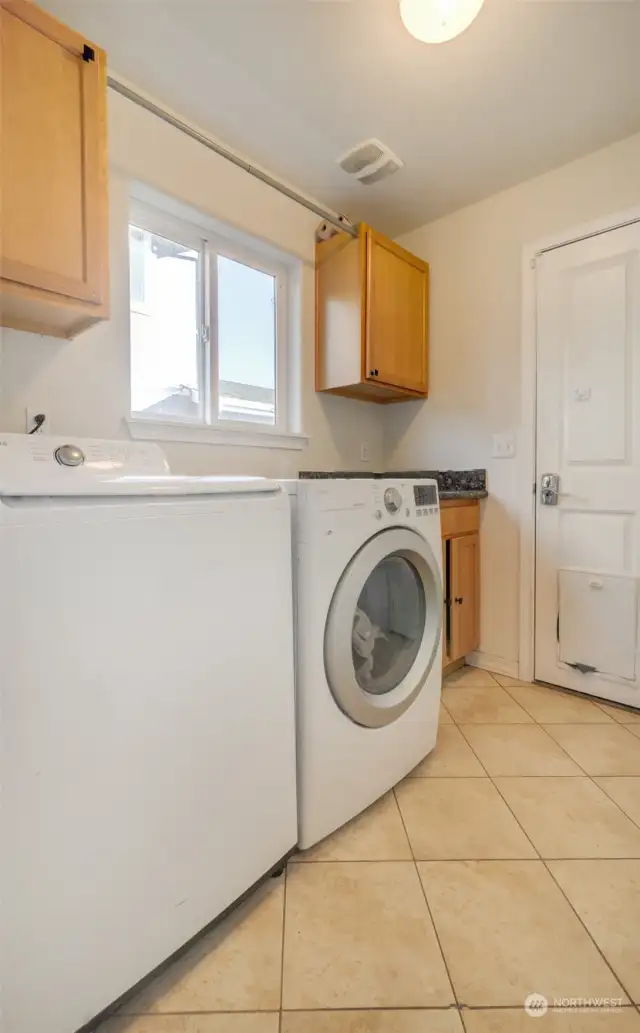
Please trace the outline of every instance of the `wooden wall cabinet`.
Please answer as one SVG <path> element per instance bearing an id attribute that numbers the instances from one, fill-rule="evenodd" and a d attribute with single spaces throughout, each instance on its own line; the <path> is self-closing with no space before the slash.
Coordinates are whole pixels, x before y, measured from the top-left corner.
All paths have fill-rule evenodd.
<path id="1" fill-rule="evenodd" d="M 0 112 L 0 323 L 5 326 L 60 337 L 72 337 L 108 315 L 107 160 L 106 141 L 106 59 L 103 51 L 27 0 L 0 0 L 1 89 Z"/>
<path id="2" fill-rule="evenodd" d="M 428 396 L 428 319 L 429 265 L 369 227 L 361 223 L 356 239 L 343 232 L 316 245 L 316 390 L 380 402 L 390 402 Z"/>
<path id="3" fill-rule="evenodd" d="M 479 647 L 480 632 L 479 619 L 480 558 L 479 547 L 479 502 L 465 499 L 464 504 L 441 502 L 441 518 L 443 541 L 444 621 L 443 640 L 443 667 L 460 660 Z"/>

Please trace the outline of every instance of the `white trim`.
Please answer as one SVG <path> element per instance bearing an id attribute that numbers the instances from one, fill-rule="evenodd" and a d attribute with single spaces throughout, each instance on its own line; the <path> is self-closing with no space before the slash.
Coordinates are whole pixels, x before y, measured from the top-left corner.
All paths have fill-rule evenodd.
<path id="1" fill-rule="evenodd" d="M 277 431 L 254 423 L 241 424 L 235 421 L 233 429 L 199 424 L 191 424 L 181 421 L 159 420 L 133 416 L 125 419 L 131 436 L 135 440 L 165 441 L 243 447 L 259 447 L 277 449 L 302 450 L 309 443 L 309 437 L 303 434 Z"/>
<path id="2" fill-rule="evenodd" d="M 466 664 L 473 667 L 516 679 L 520 679 L 520 671 L 518 662 L 513 660 L 509 660 L 500 656 L 480 651 L 475 651 L 465 657 Z"/>
<path id="3" fill-rule="evenodd" d="M 640 221 L 640 205 L 627 210 L 603 217 L 524 246 L 522 252 L 521 370 L 521 421 L 520 476 L 521 490 L 520 521 L 520 615 L 519 648 L 519 679 L 532 682 L 534 675 L 535 641 L 535 524 L 536 500 L 532 490 L 536 475 L 536 382 L 537 378 L 536 301 L 536 259 L 542 253 Z"/>

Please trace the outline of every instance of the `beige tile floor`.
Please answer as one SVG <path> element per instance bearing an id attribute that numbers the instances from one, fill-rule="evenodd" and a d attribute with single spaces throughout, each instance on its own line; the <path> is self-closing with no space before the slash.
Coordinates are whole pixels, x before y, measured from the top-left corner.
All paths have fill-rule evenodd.
<path id="1" fill-rule="evenodd" d="M 640 1033 L 640 714 L 466 667 L 446 681 L 437 748 L 399 786 L 326 841 L 292 860 L 285 875 L 264 885 L 246 904 L 101 1026 L 98 1033 L 530 1033 Z M 525 996 L 534 992 L 553 998 L 610 998 L 623 1001 L 611 1011 L 568 1012 L 553 1009 L 533 1020 L 521 1009 Z"/>

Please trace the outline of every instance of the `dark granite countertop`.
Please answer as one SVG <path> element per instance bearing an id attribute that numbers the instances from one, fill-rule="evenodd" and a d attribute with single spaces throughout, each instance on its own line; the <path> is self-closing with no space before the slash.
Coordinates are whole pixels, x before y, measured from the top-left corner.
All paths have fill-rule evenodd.
<path id="1" fill-rule="evenodd" d="M 486 498 L 488 494 L 486 483 L 486 470 L 481 469 L 459 471 L 405 470 L 380 472 L 368 471 L 299 471 L 300 479 L 383 479 L 387 478 L 402 479 L 433 479 L 437 481 L 440 499 L 445 500 Z"/>

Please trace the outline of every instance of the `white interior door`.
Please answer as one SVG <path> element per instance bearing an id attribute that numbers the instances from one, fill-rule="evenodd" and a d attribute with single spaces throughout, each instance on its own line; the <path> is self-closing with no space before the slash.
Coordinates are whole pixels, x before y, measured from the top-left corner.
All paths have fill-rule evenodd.
<path id="1" fill-rule="evenodd" d="M 640 556 L 640 223 L 620 228 L 544 253 L 537 262 L 537 391 L 536 617 L 535 678 L 640 707 L 640 658 L 638 652 L 638 583 Z M 558 479 L 545 493 L 543 475 L 554 474 Z"/>

